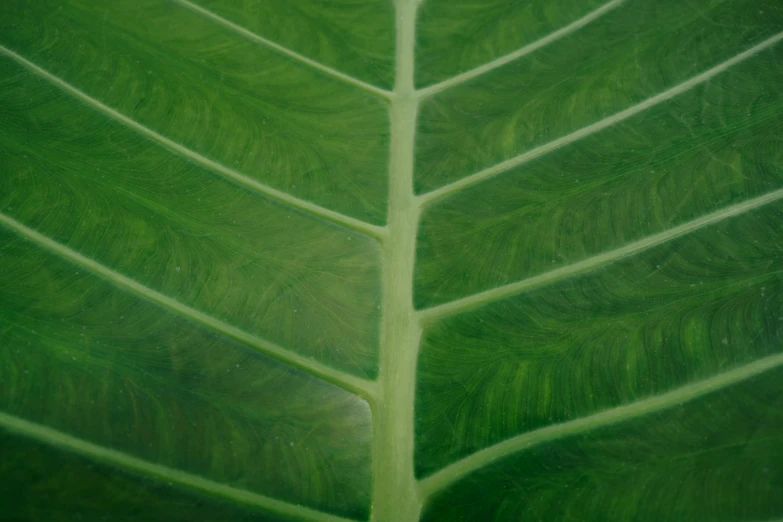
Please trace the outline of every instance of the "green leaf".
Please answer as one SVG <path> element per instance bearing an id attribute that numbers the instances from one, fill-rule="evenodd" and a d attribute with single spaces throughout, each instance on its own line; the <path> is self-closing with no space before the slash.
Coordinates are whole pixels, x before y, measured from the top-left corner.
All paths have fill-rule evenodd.
<path id="1" fill-rule="evenodd" d="M 776 0 L 530 0 L 299 0 L 5 0 L 0 7 L 0 519 L 18 521 L 333 521 L 773 521 L 783 517 L 783 126 L 783 9 Z"/>

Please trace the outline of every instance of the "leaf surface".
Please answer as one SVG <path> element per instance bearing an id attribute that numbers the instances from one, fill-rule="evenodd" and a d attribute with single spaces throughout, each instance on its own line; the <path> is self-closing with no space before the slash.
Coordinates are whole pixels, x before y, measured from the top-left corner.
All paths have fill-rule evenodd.
<path id="1" fill-rule="evenodd" d="M 244 0 L 8 1 L 0 6 L 0 488 L 0 512 L 11 521 L 289 520 L 399 522 L 469 520 L 773 521 L 783 515 L 783 240 L 783 10 L 776 2 L 747 0 L 526 2 L 449 0 L 248 1 Z"/>

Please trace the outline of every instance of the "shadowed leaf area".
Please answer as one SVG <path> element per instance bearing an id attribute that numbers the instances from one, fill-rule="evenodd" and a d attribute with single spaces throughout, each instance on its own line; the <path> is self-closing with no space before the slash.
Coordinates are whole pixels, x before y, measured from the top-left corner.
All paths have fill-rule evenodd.
<path id="1" fill-rule="evenodd" d="M 0 521 L 237 521 L 390 522 L 513 521 L 772 522 L 783 519 L 783 159 L 783 7 L 776 0 L 486 0 L 116 0 L 6 0 L 0 4 Z"/>

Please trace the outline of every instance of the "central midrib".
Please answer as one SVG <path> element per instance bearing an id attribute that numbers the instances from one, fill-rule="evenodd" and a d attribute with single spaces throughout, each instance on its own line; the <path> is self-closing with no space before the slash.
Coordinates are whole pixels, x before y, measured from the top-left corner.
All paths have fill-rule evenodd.
<path id="1" fill-rule="evenodd" d="M 416 235 L 419 218 L 419 202 L 413 191 L 414 146 L 418 99 L 414 85 L 415 18 L 418 0 L 396 0 L 396 37 L 395 86 L 389 107 L 390 135 L 388 234 L 383 244 L 383 313 L 378 395 L 373 405 L 373 487 L 372 522 L 412 522 L 419 519 L 421 504 L 414 472 L 414 405 L 417 355 L 421 331 L 413 305 L 413 281 Z"/>

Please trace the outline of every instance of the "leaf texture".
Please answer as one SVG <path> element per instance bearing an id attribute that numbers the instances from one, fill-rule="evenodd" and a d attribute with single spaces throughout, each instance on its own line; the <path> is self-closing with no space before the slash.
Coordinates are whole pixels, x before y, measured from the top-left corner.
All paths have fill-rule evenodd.
<path id="1" fill-rule="evenodd" d="M 19 521 L 427 521 L 596 520 L 770 522 L 783 518 L 783 240 L 783 8 L 773 0 L 575 0 L 543 1 L 401 0 L 271 1 L 223 0 L 7 0 L 0 13 L 0 519 Z"/>

